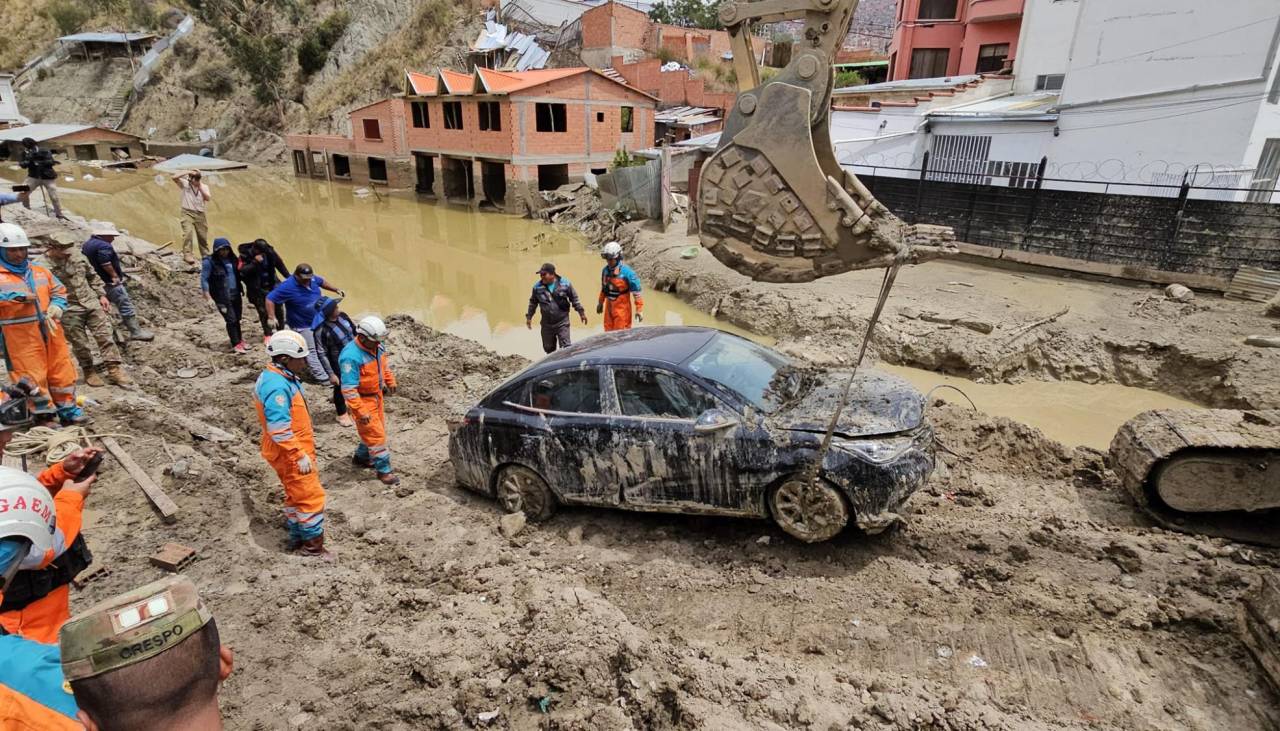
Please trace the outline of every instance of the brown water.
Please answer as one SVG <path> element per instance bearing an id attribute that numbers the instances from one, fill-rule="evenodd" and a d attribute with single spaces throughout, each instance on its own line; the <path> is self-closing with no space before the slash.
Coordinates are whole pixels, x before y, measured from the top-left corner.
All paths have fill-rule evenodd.
<path id="1" fill-rule="evenodd" d="M 356 195 L 353 187 L 258 171 L 240 171 L 206 176 L 214 196 L 209 206 L 210 238 L 225 236 L 235 244 L 261 237 L 271 242 L 290 265 L 305 261 L 349 296 L 343 307 L 350 314 L 405 312 L 438 329 L 476 341 L 499 352 L 535 358 L 542 355 L 536 315 L 532 333 L 525 328 L 524 316 L 538 267 L 547 260 L 576 285 L 591 322 L 586 328 L 574 321 L 574 337 L 581 338 L 603 330 L 594 310 L 602 260 L 582 237 L 528 219 L 418 201 L 410 196 Z M 159 244 L 180 239 L 177 189 L 167 178 L 148 171 L 108 172 L 86 170 L 98 179 L 64 184 L 64 204 L 78 216 L 111 220 L 131 233 Z M 666 293 L 645 290 L 645 325 L 709 325 L 744 334 Z"/>
<path id="2" fill-rule="evenodd" d="M 524 313 L 537 267 L 550 260 L 579 287 L 592 325 L 573 328 L 576 338 L 602 331 L 593 307 L 601 261 L 580 236 L 521 218 L 419 202 L 411 197 L 378 195 L 356 196 L 352 186 L 297 179 L 280 173 L 241 171 L 207 176 L 214 198 L 210 206 L 211 237 L 226 236 L 236 243 L 262 237 L 271 241 L 291 264 L 304 260 L 349 294 L 345 307 L 351 314 L 405 312 L 441 330 L 479 342 L 499 352 L 541 357 L 539 334 L 524 329 Z M 883 366 L 925 391 L 943 383 L 962 388 L 982 411 L 1033 425 L 1061 443 L 1106 448 L 1119 425 L 1144 410 L 1195 406 L 1160 393 L 1116 385 L 1031 381 L 1018 384 L 983 384 L 918 369 Z M 157 243 L 179 239 L 177 191 L 167 177 L 144 171 L 107 172 L 73 167 L 76 183 L 62 182 L 65 205 L 77 215 L 110 220 L 134 234 Z M 664 292 L 646 291 L 646 325 L 710 325 L 768 342 L 708 316 Z M 985 269 L 969 275 L 988 277 L 983 288 L 1032 287 L 1051 300 L 1057 295 L 1079 306 L 1082 294 L 1065 291 L 1080 284 L 1051 282 Z M 940 390 L 938 396 L 963 404 L 955 392 Z M 246 316 L 247 331 L 254 332 L 252 316 Z M 79 179 L 86 172 L 96 177 L 91 182 Z"/>
<path id="3" fill-rule="evenodd" d="M 1115 384 L 1089 384 L 1073 381 L 1030 381 L 1014 384 L 987 384 L 914 368 L 879 364 L 878 368 L 899 375 L 924 392 L 941 385 L 949 385 L 961 389 L 981 412 L 1010 418 L 1038 428 L 1051 438 L 1071 446 L 1081 445 L 1106 450 L 1120 425 L 1145 410 L 1171 408 L 1196 408 L 1196 404 L 1157 392 Z M 949 389 L 939 389 L 935 395 L 952 403 L 967 405 L 965 398 Z"/>

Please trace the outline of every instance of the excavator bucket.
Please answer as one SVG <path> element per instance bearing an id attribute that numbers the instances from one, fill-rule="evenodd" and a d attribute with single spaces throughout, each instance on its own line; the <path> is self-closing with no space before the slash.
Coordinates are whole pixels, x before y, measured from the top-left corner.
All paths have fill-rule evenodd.
<path id="1" fill-rule="evenodd" d="M 717 150 L 704 162 L 699 178 L 696 214 L 701 244 L 728 266 L 761 281 L 800 282 L 857 269 L 885 267 L 897 263 L 914 263 L 956 253 L 953 231 L 948 227 L 906 224 L 878 201 L 856 176 L 840 168 L 829 134 L 829 112 L 833 81 L 832 56 L 847 33 L 858 0 L 758 0 L 750 2 L 725 2 L 720 9 L 721 20 L 732 35 L 735 67 L 742 90 L 726 120 Z M 759 83 L 749 40 L 751 22 L 805 18 L 804 41 L 798 43 L 789 65 L 770 81 Z"/>

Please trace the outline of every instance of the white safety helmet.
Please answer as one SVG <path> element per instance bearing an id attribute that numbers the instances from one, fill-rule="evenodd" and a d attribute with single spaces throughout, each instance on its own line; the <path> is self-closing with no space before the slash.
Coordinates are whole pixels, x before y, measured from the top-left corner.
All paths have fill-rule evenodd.
<path id="1" fill-rule="evenodd" d="M 30 246 L 30 241 L 24 229 L 19 225 L 12 223 L 0 223 L 0 248 L 18 248 Z"/>
<path id="2" fill-rule="evenodd" d="M 53 547 L 56 528 L 55 504 L 49 493 L 34 477 L 22 470 L 0 466 L 0 591 L 29 555 L 42 557 Z"/>
<path id="3" fill-rule="evenodd" d="M 306 341 L 300 333 L 290 330 L 280 330 L 269 337 L 266 347 L 268 354 L 273 358 L 279 356 L 287 356 L 295 358 L 305 358 L 308 354 L 308 347 Z"/>
<path id="4" fill-rule="evenodd" d="M 618 259 L 622 257 L 622 248 L 619 242 L 615 241 L 610 241 L 604 245 L 601 251 L 602 258 L 607 259 Z"/>
<path id="5" fill-rule="evenodd" d="M 371 315 L 362 318 L 356 326 L 356 332 L 376 342 L 380 342 L 386 336 L 387 328 L 382 319 L 376 316 Z"/>

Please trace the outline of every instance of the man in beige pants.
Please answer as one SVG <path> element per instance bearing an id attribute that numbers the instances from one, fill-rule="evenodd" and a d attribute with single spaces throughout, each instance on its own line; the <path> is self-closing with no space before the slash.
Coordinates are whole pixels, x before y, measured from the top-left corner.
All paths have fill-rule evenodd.
<path id="1" fill-rule="evenodd" d="M 211 199 L 211 193 L 207 185 L 202 182 L 200 170 L 181 172 L 173 176 L 173 180 L 181 191 L 181 225 L 183 236 L 183 250 L 184 260 L 189 264 L 195 264 L 197 260 L 192 249 L 198 247 L 200 257 L 209 256 L 208 227 L 206 215 L 207 202 Z"/>

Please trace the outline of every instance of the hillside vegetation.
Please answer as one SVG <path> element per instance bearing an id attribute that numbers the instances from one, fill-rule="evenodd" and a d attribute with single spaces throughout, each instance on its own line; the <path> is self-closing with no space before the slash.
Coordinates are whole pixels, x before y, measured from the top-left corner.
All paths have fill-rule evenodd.
<path id="1" fill-rule="evenodd" d="M 221 155 L 257 161 L 277 160 L 284 152 L 282 135 L 288 131 L 346 132 L 345 110 L 401 90 L 405 68 L 431 69 L 438 65 L 462 65 L 466 46 L 479 29 L 482 0 L 195 0 L 175 6 L 152 4 L 147 0 L 32 0 L 28 3 L 0 3 L 0 68 L 16 68 L 45 49 L 60 35 L 78 30 L 143 29 L 164 32 L 186 13 L 197 19 L 194 32 L 168 52 L 133 107 L 124 130 L 160 140 L 195 140 L 200 130 L 215 129 Z M 35 121 L 92 122 L 96 114 L 82 105 L 63 103 L 59 96 L 83 96 L 83 89 L 69 81 L 86 74 L 67 65 L 19 92 L 19 101 L 32 100 L 22 110 Z"/>

